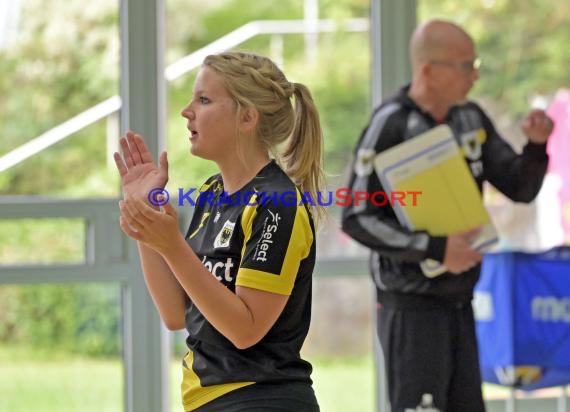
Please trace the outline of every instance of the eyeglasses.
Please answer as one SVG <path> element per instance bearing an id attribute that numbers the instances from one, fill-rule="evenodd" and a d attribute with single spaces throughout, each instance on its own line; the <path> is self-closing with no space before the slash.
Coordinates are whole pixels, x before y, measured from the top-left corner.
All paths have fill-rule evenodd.
<path id="1" fill-rule="evenodd" d="M 456 69 L 463 74 L 467 75 L 471 74 L 474 70 L 479 70 L 481 66 L 481 58 L 475 58 L 477 59 L 460 62 L 456 62 L 444 60 L 431 60 L 430 62 L 433 64 L 437 64 L 444 65 L 452 67 Z"/>

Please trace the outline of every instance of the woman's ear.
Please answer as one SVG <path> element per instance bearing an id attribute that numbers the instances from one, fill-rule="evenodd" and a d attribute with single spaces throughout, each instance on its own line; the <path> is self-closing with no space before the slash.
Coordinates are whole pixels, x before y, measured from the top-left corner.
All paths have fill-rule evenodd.
<path id="1" fill-rule="evenodd" d="M 258 110 L 252 107 L 249 107 L 242 110 L 241 114 L 240 125 L 240 129 L 244 132 L 249 133 L 253 132 L 256 128 L 259 120 L 259 114 Z"/>

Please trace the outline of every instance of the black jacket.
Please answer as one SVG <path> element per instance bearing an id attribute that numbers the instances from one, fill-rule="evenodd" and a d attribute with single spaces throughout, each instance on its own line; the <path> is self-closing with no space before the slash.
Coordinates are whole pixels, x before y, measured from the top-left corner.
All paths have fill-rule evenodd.
<path id="1" fill-rule="evenodd" d="M 379 301 L 388 304 L 417 307 L 423 303 L 428 304 L 467 302 L 471 299 L 474 286 L 479 278 L 480 266 L 460 275 L 447 273 L 432 279 L 425 277 L 418 264 L 427 257 L 442 262 L 447 237 L 432 236 L 426 232 L 408 230 L 399 223 L 391 206 L 375 206 L 370 202 L 362 203 L 357 207 L 354 202 L 342 211 L 342 229 L 355 240 L 371 249 L 371 272 L 377 288 Z M 472 102 L 450 109 L 445 122 L 453 131 L 480 190 L 485 179 L 511 199 L 518 202 L 531 202 L 540 189 L 547 167 L 548 160 L 545 144 L 540 145 L 528 143 L 519 156 L 499 135 L 490 120 L 478 105 Z M 384 190 L 371 163 L 375 154 L 416 136 L 436 126 L 437 122 L 427 113 L 423 112 L 407 95 L 408 85 L 375 110 L 369 124 L 363 131 L 355 151 L 349 187 L 352 191 L 367 191 L 371 193 Z"/>

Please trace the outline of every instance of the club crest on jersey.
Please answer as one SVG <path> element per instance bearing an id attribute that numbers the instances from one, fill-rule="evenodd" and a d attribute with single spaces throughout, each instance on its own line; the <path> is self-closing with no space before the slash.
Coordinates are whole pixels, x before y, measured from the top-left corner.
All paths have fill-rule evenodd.
<path id="1" fill-rule="evenodd" d="M 480 177 L 483 173 L 483 164 L 481 159 L 482 155 L 482 146 L 486 139 L 486 134 L 485 129 L 481 128 L 479 129 L 464 133 L 460 137 L 461 149 L 464 156 L 468 159 L 469 166 L 474 177 Z"/>
<path id="2" fill-rule="evenodd" d="M 374 166 L 373 162 L 376 155 L 376 152 L 372 149 L 367 149 L 359 149 L 356 156 L 356 160 L 354 166 L 354 170 L 357 176 L 361 177 L 365 176 L 369 176 L 373 171 Z"/>
<path id="3" fill-rule="evenodd" d="M 465 157 L 472 161 L 477 160 L 481 157 L 482 153 L 482 144 L 486 139 L 486 135 L 484 129 L 479 129 L 464 133 L 460 137 L 461 146 L 463 153 Z"/>
<path id="4" fill-rule="evenodd" d="M 230 242 L 231 237 L 235 226 L 235 222 L 230 222 L 232 221 L 227 220 L 224 224 L 222 228 L 216 237 L 214 243 L 214 248 L 219 248 L 228 247 Z"/>

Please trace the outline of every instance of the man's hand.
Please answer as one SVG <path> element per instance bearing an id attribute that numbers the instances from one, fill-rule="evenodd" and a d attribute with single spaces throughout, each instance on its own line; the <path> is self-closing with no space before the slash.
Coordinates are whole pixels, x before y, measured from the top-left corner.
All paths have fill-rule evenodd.
<path id="1" fill-rule="evenodd" d="M 522 129 L 525 134 L 531 143 L 542 144 L 546 143 L 554 128 L 554 124 L 551 118 L 542 110 L 535 109 L 531 111 L 523 122 Z"/>
<path id="2" fill-rule="evenodd" d="M 476 236 L 480 233 L 481 228 L 477 228 L 468 231 L 456 233 L 452 235 L 448 236 L 446 246 L 443 263 L 451 273 L 458 274 L 465 272 L 478 264 L 482 259 L 482 254 L 478 252 L 471 247 L 471 243 Z"/>

